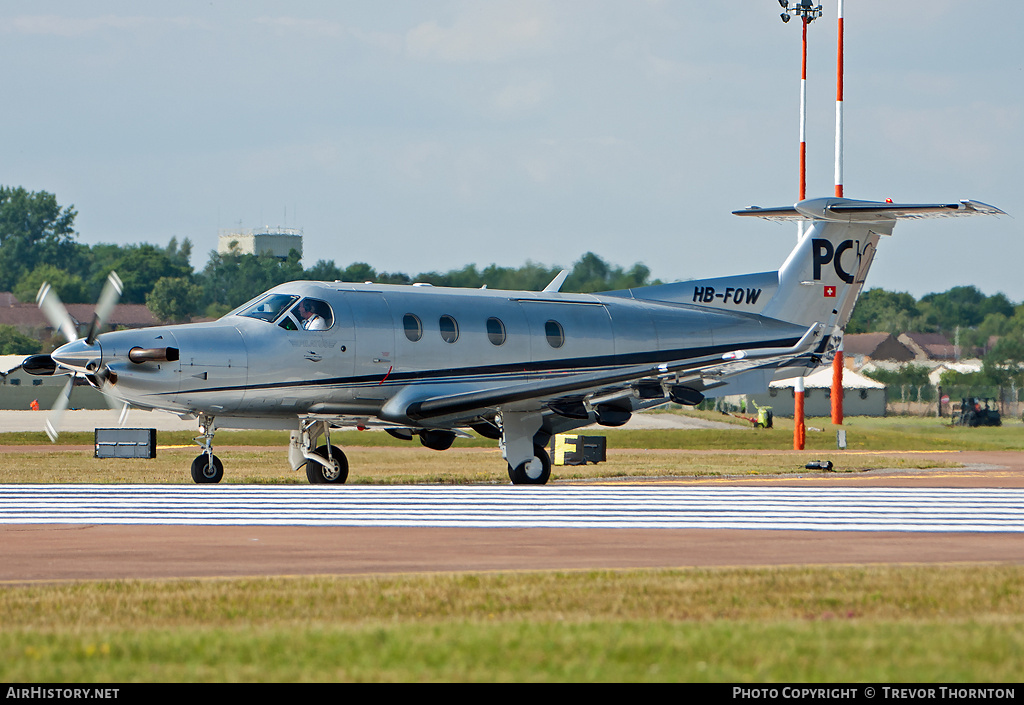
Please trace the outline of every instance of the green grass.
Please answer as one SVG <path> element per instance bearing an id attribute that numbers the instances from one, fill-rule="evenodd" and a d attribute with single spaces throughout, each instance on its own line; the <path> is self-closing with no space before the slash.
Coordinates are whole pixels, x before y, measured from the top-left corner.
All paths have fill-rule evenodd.
<path id="1" fill-rule="evenodd" d="M 832 460 L 836 472 L 857 472 L 880 468 L 919 469 L 948 466 L 956 461 L 928 455 L 898 456 L 900 451 L 1024 450 L 1024 425 L 1016 421 L 997 428 L 953 428 L 940 419 L 904 417 L 846 419 L 848 454 L 836 449 L 836 430 L 827 419 L 808 419 L 805 454 L 792 452 L 792 420 L 778 418 L 774 429 L 756 429 L 744 421 L 712 412 L 687 412 L 700 418 L 732 420 L 731 428 L 708 430 L 639 430 L 588 428 L 580 433 L 608 436 L 608 461 L 597 465 L 553 468 L 552 480 L 636 477 L 711 477 L 808 473 L 804 466 L 809 459 Z M 93 445 L 92 433 L 65 433 L 54 446 L 40 433 L 0 433 L 0 442 L 10 447 L 0 468 L 0 482 L 188 483 L 191 460 L 199 453 L 191 432 L 159 432 L 156 460 L 94 459 L 91 451 L 73 450 L 69 446 Z M 481 438 L 457 439 L 452 449 L 441 453 L 425 449 L 416 441 L 403 441 L 378 431 L 340 431 L 332 434 L 332 441 L 350 456 L 350 484 L 451 483 L 507 483 L 507 472 L 495 441 Z M 214 449 L 225 464 L 225 482 L 273 484 L 306 483 L 305 472 L 291 472 L 287 460 L 288 433 L 277 431 L 224 431 L 217 432 Z M 17 452 L 18 445 L 43 445 L 49 450 Z"/>
<path id="2" fill-rule="evenodd" d="M 9 586 L 0 590 L 0 680 L 10 682 L 293 681 L 627 681 L 847 682 L 872 681 L 1012 682 L 1018 680 L 1024 648 L 1024 567 L 986 565 L 600 571 L 274 579 L 86 582 L 52 586 Z"/>
<path id="3" fill-rule="evenodd" d="M 1024 450 L 1024 424 L 1015 419 L 1007 419 L 1001 427 L 970 428 L 951 426 L 948 419 L 894 416 L 890 417 L 848 417 L 842 426 L 834 426 L 828 418 L 807 418 L 806 449 L 811 450 L 835 450 L 836 430 L 846 429 L 849 449 L 876 451 L 903 450 Z M 609 437 L 609 447 L 628 449 L 664 449 L 787 450 L 792 448 L 793 420 L 776 417 L 774 429 L 756 429 L 749 422 L 715 412 L 686 411 L 682 415 L 731 424 L 729 429 L 630 430 L 593 427 L 574 431 L 586 435 L 605 435 Z M 257 431 L 221 430 L 216 433 L 215 445 L 273 446 L 286 447 L 290 435 L 284 431 Z M 332 432 L 332 442 L 341 447 L 400 447 L 419 446 L 418 442 L 402 441 L 382 432 L 349 430 Z M 0 433 L 0 445 L 52 445 L 44 432 Z M 163 431 L 158 433 L 158 444 L 195 446 L 192 440 L 199 431 Z M 92 445 L 94 438 L 92 432 L 66 432 L 61 434 L 56 445 Z M 454 448 L 494 448 L 497 442 L 484 438 L 456 439 Z"/>
<path id="4" fill-rule="evenodd" d="M 765 453 L 717 452 L 655 449 L 618 449 L 613 445 L 606 462 L 581 466 L 554 466 L 551 481 L 639 477 L 675 477 L 684 478 L 826 474 L 804 468 L 809 459 L 829 459 L 836 465 L 829 475 L 877 469 L 921 469 L 956 466 L 956 461 L 927 454 L 896 456 L 884 452 L 867 454 L 832 451 L 828 453 L 782 451 Z M 192 484 L 188 468 L 198 451 L 194 446 L 159 450 L 155 459 L 95 459 L 91 452 L 73 449 L 3 453 L 0 465 L 0 483 Z M 351 469 L 347 484 L 377 484 L 439 483 L 443 484 L 508 483 L 507 467 L 497 448 L 454 448 L 444 452 L 431 451 L 413 443 L 400 447 L 345 447 Z M 224 484 L 307 484 L 305 470 L 291 471 L 286 448 L 277 446 L 233 448 L 223 447 L 217 451 L 225 467 Z"/>

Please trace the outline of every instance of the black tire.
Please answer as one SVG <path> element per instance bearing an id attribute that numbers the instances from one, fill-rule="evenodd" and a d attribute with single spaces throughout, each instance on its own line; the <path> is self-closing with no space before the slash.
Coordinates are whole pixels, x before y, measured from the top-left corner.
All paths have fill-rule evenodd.
<path id="1" fill-rule="evenodd" d="M 191 466 L 191 475 L 194 482 L 198 484 L 212 484 L 219 483 L 223 477 L 223 463 L 214 455 L 208 455 L 204 453 L 196 457 Z"/>
<path id="2" fill-rule="evenodd" d="M 517 485 L 522 484 L 542 485 L 547 483 L 550 477 L 551 467 L 550 458 L 545 448 L 536 444 L 534 447 L 534 455 L 536 459 L 540 460 L 542 467 L 539 475 L 532 475 L 528 472 L 527 468 L 529 461 L 525 462 L 514 468 L 510 465 L 508 467 L 509 476 L 512 483 Z"/>
<path id="3" fill-rule="evenodd" d="M 313 452 L 326 460 L 322 463 L 307 459 L 306 468 L 307 478 L 310 484 L 345 484 L 349 473 L 348 460 L 342 450 L 332 445 L 330 449 L 331 456 L 338 464 L 338 471 L 335 475 L 331 463 L 327 461 L 328 456 L 327 445 L 322 445 Z"/>

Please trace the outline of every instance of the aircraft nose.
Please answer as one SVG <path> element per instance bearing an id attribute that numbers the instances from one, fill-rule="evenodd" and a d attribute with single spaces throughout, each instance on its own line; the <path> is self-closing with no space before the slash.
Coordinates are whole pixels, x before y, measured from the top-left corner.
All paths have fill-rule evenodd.
<path id="1" fill-rule="evenodd" d="M 93 373 L 99 368 L 102 357 L 102 350 L 98 341 L 91 344 L 84 339 L 78 339 L 62 346 L 51 354 L 52 359 L 60 366 L 84 373 Z"/>

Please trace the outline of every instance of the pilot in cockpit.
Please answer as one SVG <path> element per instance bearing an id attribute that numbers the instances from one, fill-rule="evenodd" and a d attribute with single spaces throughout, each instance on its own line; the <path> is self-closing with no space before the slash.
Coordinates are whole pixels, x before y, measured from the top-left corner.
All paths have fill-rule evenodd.
<path id="1" fill-rule="evenodd" d="M 318 313 L 315 309 L 316 304 L 309 299 L 305 299 L 299 303 L 297 308 L 303 329 L 311 331 L 318 331 L 327 330 L 328 326 L 324 317 Z"/>

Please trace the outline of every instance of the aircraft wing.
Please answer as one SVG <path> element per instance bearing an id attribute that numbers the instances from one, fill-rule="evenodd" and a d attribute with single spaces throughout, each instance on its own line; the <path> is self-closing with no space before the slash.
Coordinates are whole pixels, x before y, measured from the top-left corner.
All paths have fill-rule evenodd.
<path id="1" fill-rule="evenodd" d="M 787 360 L 812 350 L 818 342 L 822 327 L 816 323 L 810 327 L 793 346 L 786 348 L 744 350 L 740 349 L 725 353 L 653 365 L 637 365 L 606 371 L 561 375 L 551 378 L 502 387 L 482 389 L 452 394 L 435 395 L 408 403 L 402 415 L 416 422 L 450 416 L 471 416 L 482 410 L 534 399 L 549 400 L 565 395 L 582 393 L 644 379 L 658 379 L 685 373 L 710 373 L 723 377 L 729 376 L 776 361 Z"/>

